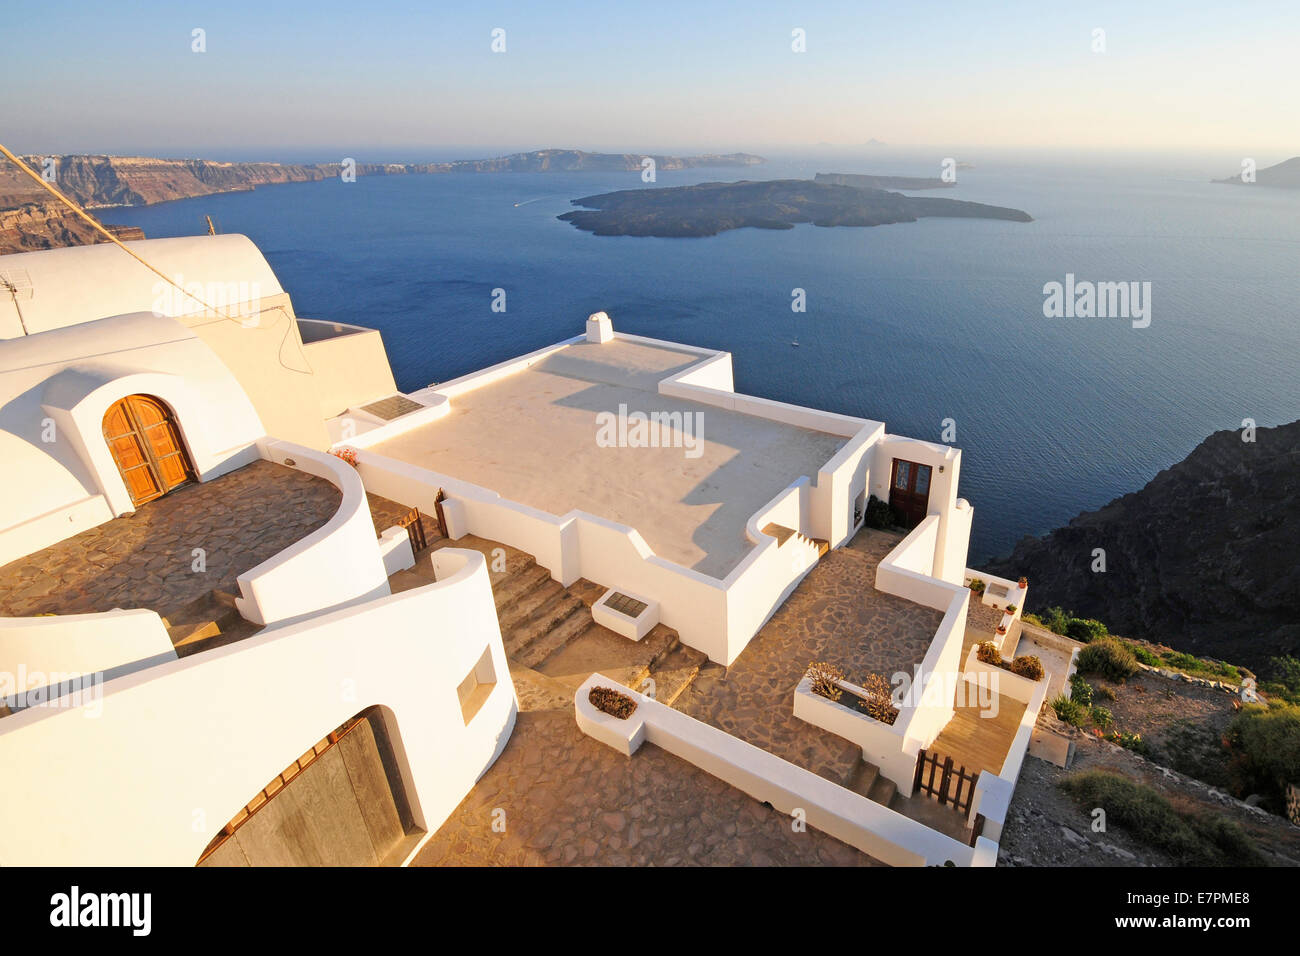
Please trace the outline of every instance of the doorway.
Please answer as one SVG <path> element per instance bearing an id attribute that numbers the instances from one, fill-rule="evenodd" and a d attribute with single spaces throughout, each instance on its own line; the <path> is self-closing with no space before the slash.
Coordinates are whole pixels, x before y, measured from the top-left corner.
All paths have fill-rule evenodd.
<path id="1" fill-rule="evenodd" d="M 894 458 L 891 479 L 890 505 L 894 512 L 897 520 L 907 528 L 913 528 L 925 518 L 928 512 L 928 497 L 932 470 L 931 466 Z"/>
<path id="2" fill-rule="evenodd" d="M 172 410 L 160 400 L 151 396 L 136 394 L 122 399 L 109 408 L 103 419 L 103 434 L 133 502 L 137 506 L 160 497 L 177 487 L 194 479 L 195 473 Z"/>

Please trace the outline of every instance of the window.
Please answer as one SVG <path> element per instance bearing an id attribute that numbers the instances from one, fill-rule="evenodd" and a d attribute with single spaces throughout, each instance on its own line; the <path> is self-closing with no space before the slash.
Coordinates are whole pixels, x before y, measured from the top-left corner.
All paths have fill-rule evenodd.
<path id="1" fill-rule="evenodd" d="M 897 461 L 897 466 L 894 487 L 901 490 L 907 490 L 910 485 L 910 476 L 912 465 L 910 462 L 902 461 Z"/>
<path id="2" fill-rule="evenodd" d="M 457 688 L 458 695 L 465 725 L 468 725 L 490 695 L 497 682 L 490 647 L 484 649 L 483 653 L 473 668 Z"/>

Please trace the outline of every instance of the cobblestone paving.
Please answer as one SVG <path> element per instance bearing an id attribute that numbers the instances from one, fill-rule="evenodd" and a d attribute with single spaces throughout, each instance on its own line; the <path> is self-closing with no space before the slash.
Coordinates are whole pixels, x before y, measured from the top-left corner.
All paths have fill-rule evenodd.
<path id="1" fill-rule="evenodd" d="M 278 464 L 260 460 L 207 483 L 187 485 L 128 514 L 0 567 L 0 616 L 102 612 L 116 608 L 149 608 L 166 615 L 215 588 L 235 592 L 236 577 L 323 525 L 338 509 L 341 495 L 330 482 Z M 203 548 L 206 572 L 195 573 L 193 548 Z"/>
<path id="2" fill-rule="evenodd" d="M 849 680 L 859 684 L 871 672 L 889 677 L 900 671 L 910 674 L 928 650 L 943 616 L 942 612 L 875 590 L 875 566 L 902 538 L 901 534 L 863 529 L 846 547 L 828 552 L 722 676 L 721 668 L 710 668 L 678 699 L 677 708 L 774 754 L 841 784 L 861 759 L 860 748 L 793 716 L 793 692 L 810 662 L 824 660 L 842 666 Z"/>
<path id="3" fill-rule="evenodd" d="M 870 857 L 814 829 L 794 833 L 791 819 L 652 744 L 644 744 L 630 759 L 584 735 L 575 724 L 571 697 L 566 707 L 521 713 L 505 751 L 415 859 L 415 865 L 656 865 L 880 865 Z M 493 831 L 494 810 L 504 811 L 505 832 Z"/>

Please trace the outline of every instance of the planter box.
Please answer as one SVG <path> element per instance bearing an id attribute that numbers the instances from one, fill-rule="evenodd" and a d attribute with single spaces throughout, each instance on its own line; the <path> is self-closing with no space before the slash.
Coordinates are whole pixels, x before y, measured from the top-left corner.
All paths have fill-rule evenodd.
<path id="1" fill-rule="evenodd" d="M 794 716 L 818 727 L 849 740 L 861 748 L 864 760 L 877 766 L 883 776 L 895 783 L 902 794 L 909 796 L 914 780 L 916 753 L 907 754 L 904 749 L 905 737 L 898 725 L 885 724 L 857 709 L 827 699 L 813 692 L 811 678 L 805 676 L 795 688 L 793 710 Z M 840 685 L 844 690 L 862 697 L 867 696 L 866 691 L 844 680 Z"/>
<path id="2" fill-rule="evenodd" d="M 1034 681 L 993 664 L 985 663 L 978 658 L 978 645 L 971 648 L 964 666 L 965 675 L 968 680 L 983 681 L 996 692 L 1027 704 L 1032 698 L 1040 682 L 1048 679 L 1046 674 L 1038 681 Z"/>

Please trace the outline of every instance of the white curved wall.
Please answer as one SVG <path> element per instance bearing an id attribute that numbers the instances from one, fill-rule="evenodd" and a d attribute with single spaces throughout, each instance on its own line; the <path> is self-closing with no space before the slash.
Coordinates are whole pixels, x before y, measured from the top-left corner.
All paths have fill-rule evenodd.
<path id="1" fill-rule="evenodd" d="M 79 710 L 27 710 L 0 720 L 0 759 L 7 767 L 40 767 L 37 773 L 13 774 L 0 792 L 0 863 L 8 865 L 193 865 L 214 835 L 257 791 L 330 730 L 373 704 L 389 708 L 395 723 L 394 746 L 417 824 L 433 833 L 502 750 L 512 728 L 517 707 L 497 624 L 485 559 L 475 551 L 440 550 L 437 583 L 266 631 L 240 642 L 107 681 L 99 719 L 87 721 Z M 466 726 L 456 689 L 487 648 L 497 680 L 485 702 Z"/>
<path id="2" fill-rule="evenodd" d="M 242 616 L 257 624 L 270 624 L 351 602 L 390 594 L 384 559 L 375 531 L 363 483 L 355 468 L 336 457 L 289 442 L 273 441 L 261 443 L 262 457 L 330 481 L 343 493 L 337 512 L 322 527 L 257 566 L 237 576 L 241 596 L 235 600 Z"/>

